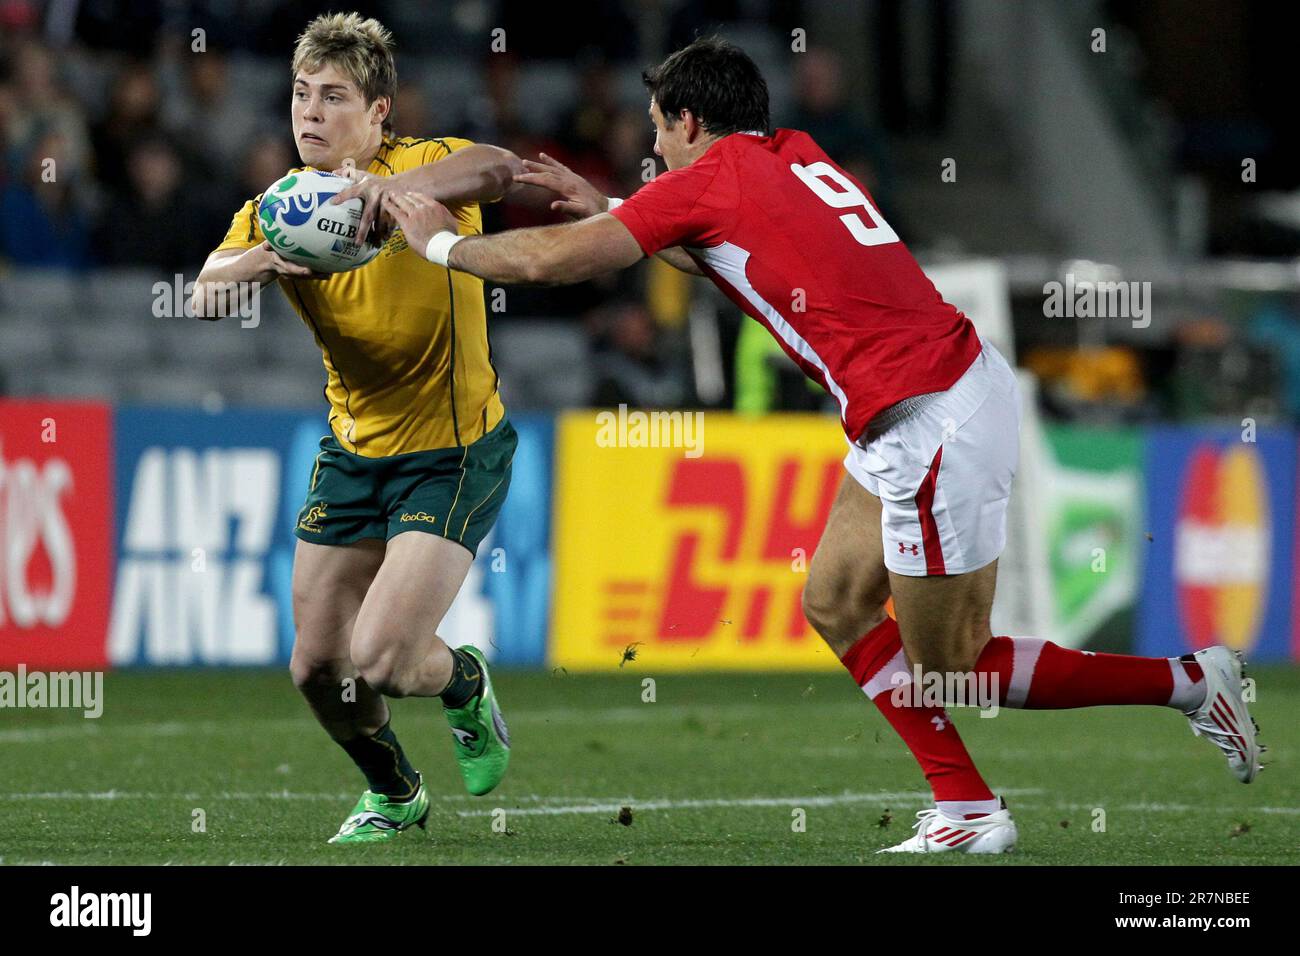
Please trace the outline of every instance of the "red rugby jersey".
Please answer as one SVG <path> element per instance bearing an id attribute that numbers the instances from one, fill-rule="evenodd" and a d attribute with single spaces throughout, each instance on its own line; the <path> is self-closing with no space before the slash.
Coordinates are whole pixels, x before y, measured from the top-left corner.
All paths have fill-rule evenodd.
<path id="1" fill-rule="evenodd" d="M 692 165 L 660 175 L 611 212 L 629 229 L 647 255 L 681 244 L 728 297 L 768 328 L 803 371 L 837 399 L 846 435 L 856 440 L 876 413 L 905 398 L 949 388 L 970 367 L 981 347 L 971 321 L 941 297 L 859 182 L 835 164 L 805 132 L 780 128 L 771 136 L 737 133 L 722 138 Z"/>

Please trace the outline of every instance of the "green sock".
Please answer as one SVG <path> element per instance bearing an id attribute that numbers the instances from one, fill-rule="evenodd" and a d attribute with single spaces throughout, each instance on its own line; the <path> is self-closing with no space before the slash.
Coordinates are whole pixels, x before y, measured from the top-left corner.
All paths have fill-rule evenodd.
<path id="1" fill-rule="evenodd" d="M 453 665 L 452 675 L 447 685 L 439 695 L 447 708 L 459 708 L 464 706 L 480 693 L 483 682 L 483 675 L 478 663 L 473 656 L 459 649 L 452 649 Z"/>
<path id="2" fill-rule="evenodd" d="M 386 723 L 378 732 L 368 736 L 363 734 L 340 744 L 366 777 L 370 790 L 398 801 L 414 797 L 419 785 L 419 775 L 410 765 L 390 725 Z"/>

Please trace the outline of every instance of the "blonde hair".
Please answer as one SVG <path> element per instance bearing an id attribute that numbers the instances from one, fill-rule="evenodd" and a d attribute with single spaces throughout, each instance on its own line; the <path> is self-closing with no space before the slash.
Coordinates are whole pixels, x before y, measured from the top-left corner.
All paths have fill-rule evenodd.
<path id="1" fill-rule="evenodd" d="M 334 65 L 352 80 L 363 96 L 368 106 L 383 95 L 390 99 L 390 112 L 384 123 L 385 132 L 391 129 L 391 103 L 395 97 L 397 85 L 392 33 L 377 20 L 354 13 L 322 14 L 310 22 L 296 42 L 292 63 L 292 74 L 295 78 L 300 72 L 315 73 L 327 64 Z"/>

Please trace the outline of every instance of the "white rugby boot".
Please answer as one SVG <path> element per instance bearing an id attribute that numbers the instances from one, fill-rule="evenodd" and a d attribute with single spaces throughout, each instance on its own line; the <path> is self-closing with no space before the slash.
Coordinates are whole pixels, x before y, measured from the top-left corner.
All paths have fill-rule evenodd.
<path id="1" fill-rule="evenodd" d="M 995 854 L 1012 852 L 1017 840 L 1017 828 L 1003 800 L 1000 810 L 972 820 L 952 820 L 935 807 L 917 813 L 918 822 L 914 826 L 915 834 L 898 845 L 881 849 L 877 853 L 930 853 L 957 852 L 975 854 Z"/>
<path id="2" fill-rule="evenodd" d="M 1206 700 L 1196 709 L 1186 713 L 1194 734 L 1205 738 L 1218 747 L 1227 758 L 1229 769 L 1240 782 L 1250 783 L 1261 770 L 1261 754 L 1265 749 L 1257 742 L 1258 726 L 1249 713 L 1243 697 L 1243 664 L 1240 653 L 1223 646 L 1215 646 L 1197 651 L 1193 656 L 1202 669 L 1206 687 Z"/>

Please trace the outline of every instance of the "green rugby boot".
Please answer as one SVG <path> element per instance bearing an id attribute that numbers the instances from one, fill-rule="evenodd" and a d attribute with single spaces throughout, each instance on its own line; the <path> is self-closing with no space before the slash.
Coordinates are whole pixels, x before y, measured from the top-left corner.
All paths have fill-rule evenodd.
<path id="1" fill-rule="evenodd" d="M 457 649 L 473 656 L 482 673 L 482 685 L 478 694 L 461 708 L 444 708 L 454 739 L 455 756 L 467 789 L 473 795 L 484 795 L 494 789 L 505 774 L 510 756 L 510 744 L 507 728 L 496 700 L 485 657 L 477 648 L 467 645 Z"/>
<path id="2" fill-rule="evenodd" d="M 392 801 L 388 796 L 367 790 L 363 793 L 350 816 L 344 821 L 337 834 L 327 842 L 333 844 L 381 842 L 394 838 L 397 834 L 413 825 L 424 828 L 430 811 L 430 801 L 421 777 L 415 796 L 403 802 Z"/>

